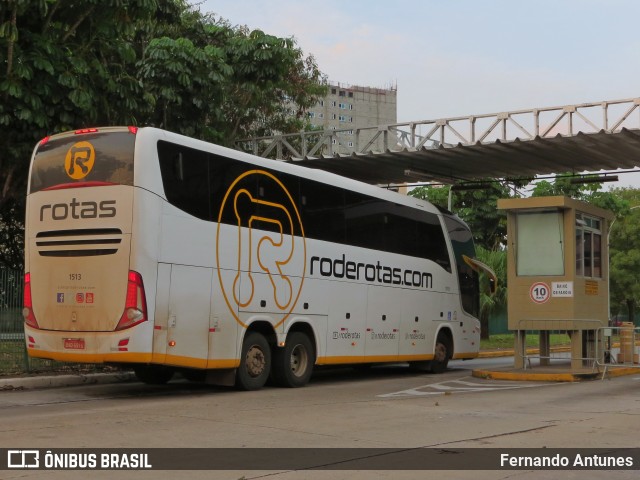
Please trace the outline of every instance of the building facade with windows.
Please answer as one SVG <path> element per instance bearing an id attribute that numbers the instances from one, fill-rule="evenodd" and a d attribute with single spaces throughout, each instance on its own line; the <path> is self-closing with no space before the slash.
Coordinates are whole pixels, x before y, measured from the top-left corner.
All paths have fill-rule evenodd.
<path id="1" fill-rule="evenodd" d="M 332 140 L 335 152 L 343 154 L 350 154 L 366 146 L 378 132 L 376 128 L 366 129 L 366 127 L 374 127 L 397 123 L 397 86 L 391 86 L 386 89 L 351 85 L 339 83 L 330 83 L 327 96 L 320 100 L 308 112 L 310 122 L 313 127 L 320 130 L 336 130 L 336 135 Z M 367 150 L 380 151 L 384 149 L 383 140 L 380 136 Z"/>

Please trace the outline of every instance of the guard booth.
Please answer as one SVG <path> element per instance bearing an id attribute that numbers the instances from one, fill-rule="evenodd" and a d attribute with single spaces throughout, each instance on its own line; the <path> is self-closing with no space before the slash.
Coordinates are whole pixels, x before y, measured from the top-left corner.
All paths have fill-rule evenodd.
<path id="1" fill-rule="evenodd" d="M 594 360 L 597 352 L 602 352 L 603 348 L 596 348 L 597 329 L 608 326 L 609 309 L 608 254 L 607 233 L 614 214 L 587 203 L 562 196 L 498 200 L 498 209 L 507 211 L 508 267 L 508 329 L 515 331 L 515 368 L 526 368 L 525 360 L 526 331 L 540 331 L 540 365 L 548 365 L 550 361 L 550 331 L 567 331 L 571 340 L 571 370 L 582 368 L 586 359 Z"/>

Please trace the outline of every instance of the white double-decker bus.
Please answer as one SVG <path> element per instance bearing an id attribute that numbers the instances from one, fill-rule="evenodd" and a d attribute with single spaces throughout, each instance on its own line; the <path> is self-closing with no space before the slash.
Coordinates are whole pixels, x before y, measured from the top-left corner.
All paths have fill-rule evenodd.
<path id="1" fill-rule="evenodd" d="M 33 152 L 28 189 L 25 246 L 25 337 L 29 356 L 72 362 L 129 365 L 143 382 L 165 383 L 178 371 L 187 378 L 251 389 L 261 388 L 269 378 L 277 385 L 296 387 L 307 384 L 315 365 L 404 362 L 438 372 L 445 369 L 449 360 L 477 357 L 479 346 L 479 294 L 472 236 L 467 226 L 458 218 L 422 201 L 325 172 L 256 157 L 154 128 L 110 127 L 64 133 L 42 139 Z"/>

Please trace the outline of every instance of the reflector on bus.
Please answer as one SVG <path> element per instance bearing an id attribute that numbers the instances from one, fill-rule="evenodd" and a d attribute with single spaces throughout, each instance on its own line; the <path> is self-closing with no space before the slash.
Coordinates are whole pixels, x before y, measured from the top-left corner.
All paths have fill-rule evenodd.
<path id="1" fill-rule="evenodd" d="M 39 329 L 39 326 L 36 320 L 32 307 L 31 281 L 31 277 L 30 273 L 26 273 L 24 279 L 24 301 L 23 316 L 27 325 L 31 326 L 33 328 Z"/>
<path id="2" fill-rule="evenodd" d="M 147 320 L 147 312 L 146 299 L 142 277 L 138 272 L 133 271 L 129 271 L 127 288 L 126 301 L 124 310 L 120 320 L 115 330 L 123 330 L 134 326 Z"/>

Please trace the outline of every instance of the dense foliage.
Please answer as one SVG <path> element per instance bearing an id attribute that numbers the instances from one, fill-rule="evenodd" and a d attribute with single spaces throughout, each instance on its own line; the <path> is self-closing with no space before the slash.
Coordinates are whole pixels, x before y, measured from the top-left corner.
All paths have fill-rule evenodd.
<path id="1" fill-rule="evenodd" d="M 303 127 L 305 110 L 325 93 L 325 80 L 312 57 L 305 56 L 292 39 L 272 36 L 258 30 L 250 31 L 194 9 L 183 0 L 4 0 L 0 5 L 0 234 L 0 265 L 20 266 L 24 199 L 29 156 L 36 142 L 46 135 L 77 128 L 100 125 L 152 125 L 229 146 L 238 137 L 298 131 Z"/>
<path id="2" fill-rule="evenodd" d="M 610 281 L 610 303 L 611 315 L 614 317 L 620 314 L 633 321 L 640 294 L 640 189 L 623 188 L 611 191 L 625 206 L 617 212 L 617 217 L 611 226 L 608 238 L 610 249 L 610 266 L 611 270 Z"/>

